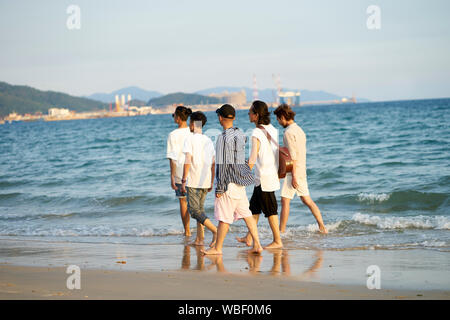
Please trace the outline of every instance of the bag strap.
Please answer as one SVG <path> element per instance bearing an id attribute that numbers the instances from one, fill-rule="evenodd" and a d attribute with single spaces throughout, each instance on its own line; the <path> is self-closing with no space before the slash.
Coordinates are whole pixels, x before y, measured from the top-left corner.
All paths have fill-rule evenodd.
<path id="1" fill-rule="evenodd" d="M 275 141 L 265 128 L 259 125 L 259 126 L 256 127 L 258 128 L 264 132 L 269 141 L 273 141 L 279 150 L 280 147 L 276 140 Z"/>

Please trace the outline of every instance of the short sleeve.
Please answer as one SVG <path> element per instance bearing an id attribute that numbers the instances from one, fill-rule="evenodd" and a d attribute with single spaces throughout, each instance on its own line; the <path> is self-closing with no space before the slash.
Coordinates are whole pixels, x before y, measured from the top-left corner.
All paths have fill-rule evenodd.
<path id="1" fill-rule="evenodd" d="M 166 158 L 171 159 L 176 161 L 177 159 L 177 155 L 175 149 L 175 143 L 174 138 L 172 133 L 170 134 L 169 135 L 167 141 L 167 151 Z"/>
<path id="2" fill-rule="evenodd" d="M 210 140 L 209 139 L 209 143 L 208 143 L 210 151 L 211 158 L 214 159 L 215 157 L 215 150 L 213 142 Z"/>
<path id="3" fill-rule="evenodd" d="M 185 140 L 184 145 L 182 151 L 184 153 L 188 153 L 192 155 L 193 153 L 192 139 L 191 137 L 187 137 Z"/>
<path id="4" fill-rule="evenodd" d="M 261 143 L 263 140 L 265 135 L 263 131 L 261 129 L 257 128 L 256 128 L 254 129 L 253 129 L 252 133 L 252 137 L 256 137 Z"/>
<path id="5" fill-rule="evenodd" d="M 204 156 L 205 156 L 204 163 L 208 164 L 209 165 L 213 163 L 214 161 L 215 155 L 215 151 L 213 142 L 209 139 L 205 145 L 205 149 Z"/>
<path id="6" fill-rule="evenodd" d="M 298 152 L 297 147 L 298 147 L 297 140 L 296 136 L 293 134 L 291 134 L 288 132 L 285 133 L 285 138 L 286 146 L 288 149 L 292 160 L 297 160 L 298 156 Z"/>

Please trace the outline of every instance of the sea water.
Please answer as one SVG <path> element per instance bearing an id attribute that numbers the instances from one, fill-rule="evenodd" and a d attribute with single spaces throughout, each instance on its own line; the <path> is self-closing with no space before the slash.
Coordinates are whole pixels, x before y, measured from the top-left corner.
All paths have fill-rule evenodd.
<path id="1" fill-rule="evenodd" d="M 308 208 L 297 198 L 293 200 L 286 233 L 282 236 L 286 248 L 312 250 L 388 250 L 421 249 L 449 252 L 450 248 L 450 99 L 425 100 L 295 107 L 295 120 L 305 131 L 307 138 L 307 171 L 310 194 L 320 209 L 329 232 L 326 236 L 319 234 L 317 225 Z M 177 127 L 170 114 L 52 122 L 22 122 L 0 125 L 0 239 L 80 243 L 159 244 L 166 245 L 184 243 L 178 201 L 170 186 L 169 163 L 166 157 L 166 143 L 168 134 Z M 235 125 L 248 134 L 254 126 L 248 119 L 247 110 L 238 110 Z M 234 236 L 243 235 L 246 229 L 243 222 L 238 222 L 231 227 L 225 246 L 237 246 Z M 258 224 L 262 243 L 270 243 L 272 235 L 266 219 L 262 218 Z M 208 122 L 203 130 L 221 131 L 216 113 L 207 112 Z M 207 215 L 215 222 L 213 212 L 214 194 L 209 192 L 205 206 Z M 272 114 L 272 124 L 278 129 L 280 141 L 284 132 Z M 250 198 L 253 189 L 251 185 L 246 189 Z M 276 194 L 281 210 L 280 190 Z M 194 232 L 196 224 L 192 219 L 191 226 Z"/>

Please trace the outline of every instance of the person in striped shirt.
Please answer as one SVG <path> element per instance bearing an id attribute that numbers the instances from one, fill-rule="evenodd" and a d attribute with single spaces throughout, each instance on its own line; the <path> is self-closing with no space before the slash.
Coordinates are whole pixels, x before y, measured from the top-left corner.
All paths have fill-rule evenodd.
<path id="1" fill-rule="evenodd" d="M 253 248 L 248 252 L 259 254 L 263 249 L 260 243 L 256 223 L 249 208 L 249 202 L 246 193 L 245 187 L 254 184 L 254 178 L 248 164 L 245 160 L 245 156 L 246 136 L 240 129 L 233 126 L 235 118 L 235 110 L 231 105 L 225 104 L 216 111 L 218 115 L 219 121 L 224 131 L 217 137 L 216 144 L 216 183 L 214 211 L 215 218 L 219 221 L 217 232 L 217 239 L 214 247 L 206 251 L 202 249 L 202 253 L 206 255 L 221 255 L 224 240 L 229 229 L 230 224 L 243 218 L 253 239 Z"/>

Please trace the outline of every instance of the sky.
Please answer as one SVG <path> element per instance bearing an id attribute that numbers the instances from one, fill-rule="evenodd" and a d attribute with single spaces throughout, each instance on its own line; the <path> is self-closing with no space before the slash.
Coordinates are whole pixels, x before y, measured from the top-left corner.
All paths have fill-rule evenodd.
<path id="1" fill-rule="evenodd" d="M 110 92 L 128 86 L 135 86 L 164 93 L 179 92 L 190 92 L 218 86 L 252 86 L 254 74 L 259 88 L 274 88 L 273 74 L 280 74 L 282 88 L 321 90 L 344 96 L 354 95 L 375 101 L 450 97 L 450 0 L 370 0 L 260 1 L 242 0 L 238 1 L 112 0 L 42 0 L 38 1 L 0 0 L 0 81 L 18 85 L 27 85 L 43 90 L 53 90 L 80 96 L 101 92 Z M 80 29 L 69 29 L 66 22 L 74 16 L 66 10 L 71 4 L 80 8 Z M 374 16 L 366 10 L 371 4 L 380 8 L 379 29 L 369 29 L 366 22 Z"/>

